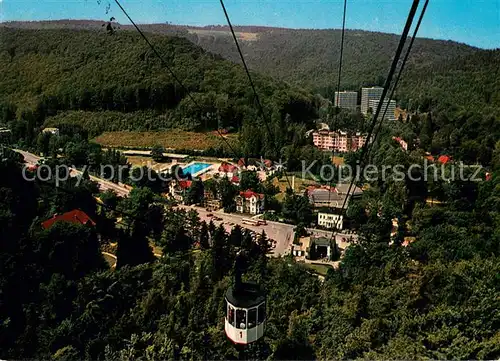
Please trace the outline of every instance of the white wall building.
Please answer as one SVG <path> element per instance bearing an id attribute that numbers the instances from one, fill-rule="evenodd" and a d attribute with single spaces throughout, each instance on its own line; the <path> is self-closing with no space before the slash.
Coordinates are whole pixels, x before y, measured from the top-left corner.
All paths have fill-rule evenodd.
<path id="1" fill-rule="evenodd" d="M 371 87 L 367 88 L 362 88 L 361 101 L 361 113 L 365 114 L 365 116 L 368 112 L 369 107 L 370 109 L 370 105 L 369 101 L 372 100 L 380 100 L 382 95 L 383 89 L 382 87 Z"/>
<path id="2" fill-rule="evenodd" d="M 245 213 L 255 215 L 263 213 L 264 207 L 264 195 L 249 190 L 242 192 L 236 197 L 236 209 L 238 213 Z"/>
<path id="3" fill-rule="evenodd" d="M 334 105 L 336 106 L 354 111 L 356 111 L 357 107 L 357 103 L 358 93 L 353 91 L 344 91 L 342 92 L 335 92 L 334 101 Z"/>
<path id="4" fill-rule="evenodd" d="M 327 213 L 318 212 L 318 225 L 323 227 L 330 228 L 338 227 L 339 230 L 343 229 L 343 217 L 342 215 Z"/>
<path id="5" fill-rule="evenodd" d="M 397 120 L 396 116 L 395 115 L 396 106 L 396 102 L 395 100 L 391 100 L 387 109 L 387 111 L 384 118 L 386 120 Z M 370 100 L 369 102 L 369 106 L 373 109 L 374 114 L 379 104 L 380 100 Z M 386 107 L 387 107 L 388 100 L 384 100 L 379 116 L 379 119 L 381 119 Z"/>

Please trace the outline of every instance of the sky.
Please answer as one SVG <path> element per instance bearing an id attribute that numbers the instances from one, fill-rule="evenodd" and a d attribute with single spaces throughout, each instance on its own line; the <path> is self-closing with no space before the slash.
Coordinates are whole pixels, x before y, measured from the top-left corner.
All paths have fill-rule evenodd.
<path id="1" fill-rule="evenodd" d="M 483 48 L 500 48 L 500 0 L 431 0 L 419 32 L 419 36 L 447 40 L 452 40 Z M 294 28 L 341 28 L 343 0 L 224 0 L 233 25 L 257 25 Z M 121 24 L 128 24 L 127 20 L 113 0 L 0 0 L 0 21 L 22 20 L 91 19 L 106 20 L 113 15 Z M 226 24 L 219 0 L 118 0 L 136 23 L 169 23 L 196 26 Z M 401 34 L 412 0 L 348 0 L 346 22 L 346 28 L 394 33 Z M 107 15 L 106 10 L 108 3 L 111 6 Z"/>

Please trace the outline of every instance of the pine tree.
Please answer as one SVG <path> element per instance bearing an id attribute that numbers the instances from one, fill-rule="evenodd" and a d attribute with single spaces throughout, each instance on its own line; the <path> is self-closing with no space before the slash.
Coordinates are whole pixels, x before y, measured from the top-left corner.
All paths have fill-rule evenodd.
<path id="1" fill-rule="evenodd" d="M 138 221 L 133 227 L 132 233 L 124 232 L 120 232 L 118 239 L 118 245 L 116 254 L 117 258 L 116 268 L 118 269 L 126 265 L 133 266 L 139 265 L 145 263 L 152 262 L 155 258 L 148 241 L 146 227 Z"/>
<path id="2" fill-rule="evenodd" d="M 201 224 L 200 234 L 199 238 L 199 242 L 201 249 L 209 249 L 210 247 L 209 238 L 210 240 L 209 233 L 209 229 L 207 224 L 204 220 Z"/>
<path id="3" fill-rule="evenodd" d="M 242 240 L 243 236 L 241 227 L 238 225 L 236 225 L 231 231 L 231 233 L 229 239 L 230 244 L 235 247 L 241 247 L 242 243 Z"/>

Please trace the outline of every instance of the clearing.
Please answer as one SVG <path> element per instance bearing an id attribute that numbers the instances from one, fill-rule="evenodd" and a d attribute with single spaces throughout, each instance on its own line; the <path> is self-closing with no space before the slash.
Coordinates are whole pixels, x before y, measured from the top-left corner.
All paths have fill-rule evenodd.
<path id="1" fill-rule="evenodd" d="M 304 266 L 312 271 L 313 273 L 318 274 L 322 276 L 326 276 L 329 269 L 333 269 L 333 267 L 332 266 L 327 264 L 309 263 L 305 263 Z"/>
<path id="2" fill-rule="evenodd" d="M 295 178 L 293 180 L 293 174 L 287 173 L 289 181 L 294 184 L 294 192 L 297 194 L 302 194 L 305 189 L 309 186 L 314 185 L 318 185 L 319 183 L 313 180 L 309 179 L 302 178 L 301 176 L 295 175 Z M 277 186 L 280 190 L 280 193 L 276 195 L 276 199 L 282 202 L 285 196 L 286 190 L 289 186 L 286 176 L 282 176 L 281 178 L 273 178 L 273 185 Z"/>
<path id="3" fill-rule="evenodd" d="M 173 149 L 206 150 L 210 148 L 222 147 L 227 148 L 226 142 L 215 132 L 200 133 L 196 132 L 191 132 L 179 130 L 169 130 L 167 131 L 148 132 L 128 131 L 105 132 L 93 140 L 104 147 L 119 148 L 148 148 L 158 144 L 167 149 Z M 228 134 L 223 136 L 231 144 L 237 143 L 237 134 Z"/>

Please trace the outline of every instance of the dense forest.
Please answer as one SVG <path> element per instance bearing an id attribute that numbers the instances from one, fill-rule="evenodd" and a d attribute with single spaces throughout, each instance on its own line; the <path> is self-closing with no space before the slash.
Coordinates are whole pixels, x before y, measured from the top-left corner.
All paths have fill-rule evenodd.
<path id="1" fill-rule="evenodd" d="M 445 101 L 456 106 L 465 104 L 472 99 L 473 108 L 488 108 L 498 114 L 499 94 L 498 71 L 500 67 L 499 50 L 483 50 L 451 41 L 418 38 L 415 42 L 400 86 L 397 93 L 397 99 L 414 110 L 428 109 L 429 105 Z M 297 85 L 331 98 L 335 88 L 339 58 L 338 54 L 341 34 L 339 30 L 322 30 L 288 29 L 245 26 L 235 27 L 246 61 L 253 70 Z M 360 86 L 382 85 L 399 39 L 399 35 L 356 30 L 347 30 L 345 37 L 344 61 L 341 88 L 359 90 Z M 182 36 L 209 51 L 237 63 L 241 62 L 229 30 L 227 26 L 210 26 L 201 28 L 161 24 L 142 25 L 146 31 L 161 34 Z M 102 25 L 101 21 L 56 21 L 23 23 L 18 21 L 7 25 L 20 28 L 99 29 Z M 130 26 L 117 24 L 120 30 L 134 30 Z"/>
<path id="2" fill-rule="evenodd" d="M 1 124 L 17 118 L 27 120 L 31 117 L 36 125 L 42 125 L 46 118 L 57 115 L 64 121 L 64 112 L 75 111 L 90 111 L 102 113 L 96 117 L 105 121 L 90 122 L 89 129 L 94 135 L 106 130 L 128 129 L 145 130 L 173 127 L 190 130 L 230 129 L 239 130 L 244 123 L 261 122 L 254 98 L 242 67 L 206 52 L 183 38 L 163 36 L 152 36 L 152 40 L 165 60 L 186 88 L 179 84 L 137 34 L 130 32 L 117 32 L 111 35 L 105 31 L 49 30 L 38 31 L 1 28 L 0 62 L 4 72 L 0 82 Z M 306 122 L 315 118 L 319 99 L 300 89 L 272 79 L 254 74 L 254 80 L 257 85 L 267 114 L 275 118 L 284 118 L 286 114 L 292 114 L 291 122 Z M 124 116 L 125 122 L 116 113 L 135 113 L 132 117 Z"/>

